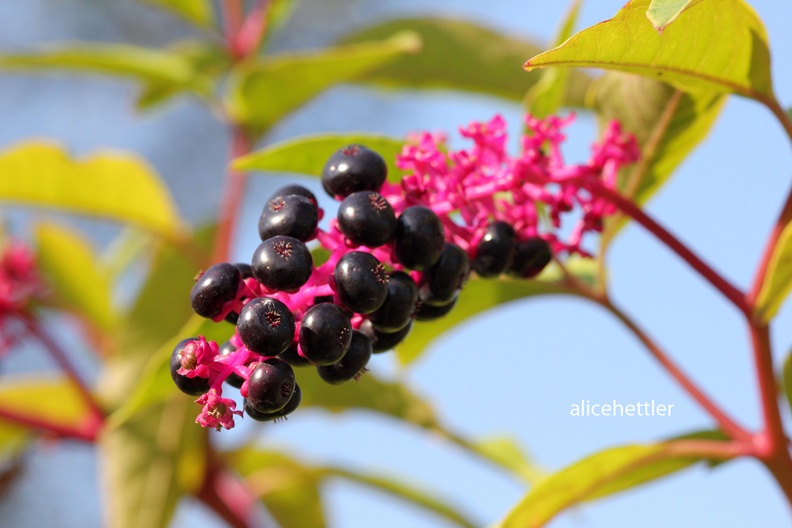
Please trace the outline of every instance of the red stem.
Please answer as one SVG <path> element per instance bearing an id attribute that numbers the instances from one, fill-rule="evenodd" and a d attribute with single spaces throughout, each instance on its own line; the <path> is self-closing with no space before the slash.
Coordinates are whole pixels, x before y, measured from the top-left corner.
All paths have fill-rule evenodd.
<path id="1" fill-rule="evenodd" d="M 30 415 L 26 413 L 17 412 L 9 409 L 0 408 L 0 419 L 15 423 L 28 428 L 51 434 L 59 438 L 63 438 L 74 439 L 92 443 L 96 441 L 98 434 L 99 427 L 93 422 L 89 422 L 83 427 L 79 427 L 69 426 L 48 421 Z"/>
<path id="2" fill-rule="evenodd" d="M 220 4 L 223 19 L 226 48 L 233 57 L 238 57 L 238 51 L 236 48 L 236 41 L 237 35 L 242 25 L 244 13 L 242 0 L 222 0 Z"/>
<path id="3" fill-rule="evenodd" d="M 231 54 L 240 59 L 254 54 L 260 46 L 268 24 L 270 8 L 272 3 L 270 0 L 258 0 L 249 12 L 236 35 L 233 46 L 235 52 Z"/>
<path id="4" fill-rule="evenodd" d="M 771 258 L 779 240 L 781 234 L 789 222 L 792 221 L 792 190 L 790 192 L 779 216 L 768 238 L 749 293 L 747 297 L 749 305 L 754 306 L 765 280 Z"/>
<path id="5" fill-rule="evenodd" d="M 213 254 L 212 262 L 218 262 L 227 261 L 230 255 L 230 249 L 236 229 L 236 222 L 239 215 L 247 180 L 247 173 L 229 169 L 226 181 L 224 198 L 220 209 L 218 225 Z M 251 147 L 248 139 L 241 127 L 232 126 L 231 160 L 250 152 Z"/>
<path id="6" fill-rule="evenodd" d="M 752 312 L 752 307 L 746 300 L 745 295 L 700 258 L 676 237 L 655 221 L 633 202 L 627 198 L 597 182 L 587 187 L 595 195 L 608 200 L 654 235 L 676 253 L 717 289 L 750 320 Z"/>
<path id="7" fill-rule="evenodd" d="M 707 396 L 663 350 L 660 346 L 631 319 L 607 298 L 591 297 L 597 302 L 602 305 L 618 318 L 644 345 L 655 360 L 659 362 L 666 370 L 688 393 L 694 400 L 714 418 L 722 430 L 732 438 L 739 441 L 750 441 L 750 433 L 735 421 Z"/>
<path id="8" fill-rule="evenodd" d="M 22 318 L 30 335 L 38 339 L 72 383 L 93 415 L 97 423 L 101 424 L 105 418 L 104 410 L 100 406 L 89 389 L 87 385 L 81 377 L 63 349 L 59 346 L 57 342 L 48 336 L 46 332 L 42 329 L 34 317 L 29 314 L 23 314 Z"/>
<path id="9" fill-rule="evenodd" d="M 217 460 L 210 444 L 207 442 L 207 468 L 201 488 L 196 492 L 196 497 L 207 505 L 232 527 L 239 528 L 249 528 L 254 526 L 263 528 L 267 525 L 258 509 L 259 504 L 256 498 L 252 496 L 249 490 L 242 481 L 225 469 Z"/>

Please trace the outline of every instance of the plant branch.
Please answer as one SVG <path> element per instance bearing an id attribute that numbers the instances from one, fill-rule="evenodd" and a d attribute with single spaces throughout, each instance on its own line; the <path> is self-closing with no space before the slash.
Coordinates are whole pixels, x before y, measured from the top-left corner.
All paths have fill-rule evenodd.
<path id="1" fill-rule="evenodd" d="M 571 274 L 562 264 L 561 266 L 568 283 L 585 297 L 603 307 L 616 317 L 641 342 L 651 355 L 671 376 L 718 424 L 720 428 L 735 440 L 744 441 L 750 439 L 750 434 L 728 415 L 701 390 L 698 386 L 633 319 L 611 301 L 607 294 L 597 294 Z"/>
<path id="2" fill-rule="evenodd" d="M 31 314 L 24 313 L 21 317 L 29 334 L 35 337 L 45 348 L 74 386 L 89 409 L 95 418 L 97 422 L 102 423 L 106 417 L 104 411 L 100 406 L 89 389 L 87 385 L 81 377 L 63 349 L 59 345 L 56 341 L 49 337 Z"/>
<path id="3" fill-rule="evenodd" d="M 778 120 L 791 142 L 792 140 L 792 122 L 789 116 L 780 105 L 777 99 L 773 96 L 769 97 L 765 96 L 755 98 L 768 107 L 768 108 Z"/>
<path id="4" fill-rule="evenodd" d="M 272 4 L 272 0 L 258 0 L 250 10 L 236 36 L 234 46 L 239 58 L 243 58 L 253 55 L 258 49 L 262 41 L 267 29 Z"/>
<path id="5" fill-rule="evenodd" d="M 84 427 L 79 427 L 69 426 L 52 422 L 24 413 L 0 407 L 0 419 L 20 425 L 27 428 L 54 435 L 55 437 L 73 439 L 92 443 L 96 441 L 97 437 L 98 429 L 93 423 L 89 423 Z"/>
<path id="6" fill-rule="evenodd" d="M 225 38 L 227 51 L 234 57 L 237 57 L 236 40 L 241 27 L 243 23 L 244 11 L 243 0 L 221 0 L 220 4 L 222 13 L 223 23 L 223 31 Z"/>
<path id="7" fill-rule="evenodd" d="M 236 225 L 243 199 L 248 175 L 245 172 L 229 169 L 224 188 L 225 195 L 220 210 L 212 262 L 220 262 L 229 260 L 231 246 L 236 229 Z M 251 152 L 250 142 L 241 127 L 232 125 L 232 135 L 231 160 Z"/>
<path id="8" fill-rule="evenodd" d="M 675 236 L 668 231 L 648 215 L 638 206 L 633 202 L 619 193 L 608 188 L 601 184 L 597 183 L 587 187 L 594 194 L 611 202 L 626 214 L 641 225 L 676 253 L 704 278 L 718 290 L 748 318 L 752 316 L 752 308 L 746 300 L 745 295 L 699 257 Z"/>
<path id="9" fill-rule="evenodd" d="M 757 268 L 752 285 L 747 297 L 748 302 L 753 308 L 760 293 L 766 278 L 769 265 L 774 251 L 777 245 L 784 228 L 792 221 L 792 190 L 790 190 L 779 216 L 768 238 Z"/>

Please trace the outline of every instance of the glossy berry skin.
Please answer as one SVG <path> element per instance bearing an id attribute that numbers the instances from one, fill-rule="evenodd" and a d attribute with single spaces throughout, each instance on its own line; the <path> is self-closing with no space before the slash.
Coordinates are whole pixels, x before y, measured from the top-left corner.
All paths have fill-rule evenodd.
<path id="1" fill-rule="evenodd" d="M 506 271 L 512 259 L 515 249 L 515 232 L 513 227 L 505 221 L 495 221 L 488 226 L 485 234 L 477 246 L 476 253 L 472 265 L 473 270 L 480 276 L 486 278 L 495 277 Z"/>
<path id="2" fill-rule="evenodd" d="M 277 197 L 284 197 L 294 195 L 305 197 L 311 201 L 314 206 L 318 207 L 318 202 L 313 192 L 301 185 L 291 184 L 280 188 L 270 196 L 270 200 Z"/>
<path id="3" fill-rule="evenodd" d="M 300 348 L 304 356 L 313 363 L 317 365 L 330 365 L 342 359 L 349 348 L 351 340 L 352 328 L 349 318 L 342 308 L 332 303 L 320 303 L 308 309 L 305 313 L 302 320 L 299 335 Z"/>
<path id="4" fill-rule="evenodd" d="M 218 263 L 209 268 L 199 276 L 192 288 L 190 298 L 192 307 L 196 314 L 208 318 L 214 318 L 221 314 L 224 303 L 234 300 L 242 277 L 238 269 L 230 263 Z"/>
<path id="5" fill-rule="evenodd" d="M 277 358 L 267 358 L 258 364 L 251 372 L 248 381 L 247 403 L 252 408 L 262 413 L 270 413 L 278 411 L 284 408 L 292 396 L 296 385 L 293 369 L 287 362 Z"/>
<path id="6" fill-rule="evenodd" d="M 241 279 L 244 280 L 252 277 L 252 268 L 250 264 L 244 263 L 234 263 L 233 266 L 237 268 L 241 275 Z M 239 314 L 235 311 L 231 311 L 225 316 L 225 321 L 235 325 L 237 323 Z"/>
<path id="7" fill-rule="evenodd" d="M 261 297 L 249 301 L 241 311 L 237 325 L 237 332 L 243 343 L 249 350 L 265 356 L 275 356 L 286 350 L 293 341 L 295 332 L 295 321 L 291 310 L 282 302 L 273 298 Z"/>
<path id="8" fill-rule="evenodd" d="M 458 297 L 454 297 L 449 303 L 442 305 L 432 305 L 419 302 L 416 308 L 415 315 L 415 320 L 423 322 L 436 320 L 441 318 L 448 314 L 455 306 Z"/>
<path id="9" fill-rule="evenodd" d="M 361 191 L 379 191 L 387 176 L 387 166 L 383 158 L 377 153 L 361 145 L 354 144 L 342 148 L 335 152 L 327 161 L 322 172 L 321 179 L 323 187 L 330 196 L 344 198 L 354 192 Z"/>
<path id="10" fill-rule="evenodd" d="M 308 198 L 298 195 L 277 196 L 269 200 L 265 205 L 259 219 L 258 228 L 261 240 L 266 240 L 271 237 L 279 235 L 290 236 L 304 242 L 313 237 L 319 222 L 317 206 Z"/>
<path id="11" fill-rule="evenodd" d="M 369 319 L 376 330 L 383 332 L 395 332 L 401 329 L 411 321 L 415 309 L 415 305 L 418 300 L 418 288 L 414 280 L 406 273 L 399 271 L 389 273 L 388 292 L 385 300 L 380 308 L 369 314 Z"/>
<path id="12" fill-rule="evenodd" d="M 409 334 L 411 330 L 413 322 L 411 321 L 404 327 L 396 332 L 390 333 L 381 332 L 375 329 L 368 319 L 362 323 L 359 330 L 371 340 L 373 353 L 382 353 L 391 350 L 405 339 Z"/>
<path id="13" fill-rule="evenodd" d="M 298 384 L 295 383 L 294 392 L 286 405 L 280 410 L 270 413 L 266 413 L 259 411 L 250 405 L 247 399 L 244 400 L 243 408 L 246 414 L 254 420 L 261 422 L 276 421 L 281 418 L 284 418 L 298 408 L 301 402 L 301 390 Z"/>
<path id="14" fill-rule="evenodd" d="M 293 367 L 299 367 L 308 366 L 312 363 L 307 359 L 300 355 L 299 355 L 297 346 L 299 341 L 294 341 L 285 351 L 278 355 L 279 358 L 282 359 L 288 363 Z"/>
<path id="15" fill-rule="evenodd" d="M 552 251 L 547 241 L 539 237 L 535 237 L 517 243 L 510 267 L 510 271 L 517 276 L 524 278 L 532 278 L 539 274 L 549 263 L 552 259 Z"/>
<path id="16" fill-rule="evenodd" d="M 320 377 L 329 384 L 340 384 L 355 378 L 363 372 L 373 352 L 371 341 L 366 335 L 358 331 L 353 331 L 349 349 L 340 361 L 330 365 L 317 367 L 317 371 Z"/>
<path id="17" fill-rule="evenodd" d="M 291 293 L 297 292 L 308 280 L 313 270 L 313 260 L 310 252 L 304 243 L 292 237 L 279 235 L 270 238 L 262 242 L 254 252 L 252 260 L 252 268 L 254 277 L 262 284 L 269 289 Z"/>
<path id="18" fill-rule="evenodd" d="M 431 266 L 439 259 L 445 243 L 444 236 L 444 229 L 438 216 L 429 208 L 422 206 L 412 206 L 403 210 L 397 220 L 396 229 L 393 240 L 393 248 L 394 256 L 398 262 L 408 268 L 416 270 L 422 270 Z"/>
<path id="19" fill-rule="evenodd" d="M 372 191 L 362 191 L 349 194 L 340 204 L 337 216 L 339 229 L 352 244 L 375 248 L 385 244 L 393 237 L 396 225 L 396 218 L 394 210 L 388 201 L 379 193 Z"/>
<path id="20" fill-rule="evenodd" d="M 457 245 L 452 243 L 446 243 L 438 261 L 423 273 L 420 294 L 421 301 L 425 304 L 434 305 L 444 305 L 450 302 L 455 298 L 469 274 L 469 260 L 466 252 Z"/>
<path id="21" fill-rule="evenodd" d="M 377 258 L 366 252 L 352 251 L 344 255 L 338 262 L 334 271 L 335 292 L 340 302 L 346 307 L 354 312 L 363 314 L 375 311 L 384 303 L 388 290 L 388 277 L 384 267 Z"/>
<path id="22" fill-rule="evenodd" d="M 225 380 L 229 385 L 237 389 L 241 388 L 242 384 L 244 383 L 244 379 L 235 373 L 231 373 Z M 229 340 L 227 341 L 219 347 L 219 354 L 221 357 L 225 357 L 231 354 L 238 349 L 232 345 Z"/>
<path id="23" fill-rule="evenodd" d="M 210 382 L 208 378 L 198 377 L 190 377 L 177 373 L 182 366 L 182 358 L 181 354 L 187 344 L 196 338 L 187 338 L 179 342 L 174 349 L 170 361 L 170 374 L 175 384 L 180 391 L 191 396 L 199 396 L 207 392 L 210 387 Z"/>

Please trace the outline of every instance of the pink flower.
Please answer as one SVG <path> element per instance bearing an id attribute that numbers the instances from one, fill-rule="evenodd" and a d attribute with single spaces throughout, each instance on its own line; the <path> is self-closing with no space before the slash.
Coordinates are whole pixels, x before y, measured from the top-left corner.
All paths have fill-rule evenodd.
<path id="1" fill-rule="evenodd" d="M 218 368 L 214 364 L 219 348 L 216 342 L 212 341 L 207 342 L 203 336 L 199 336 L 198 338 L 188 343 L 180 353 L 181 368 L 178 369 L 178 373 L 189 378 L 198 377 L 211 378 L 213 373 Z"/>
<path id="2" fill-rule="evenodd" d="M 234 428 L 234 415 L 242 416 L 242 412 L 236 410 L 236 402 L 231 399 L 221 397 L 220 393 L 215 389 L 211 389 L 208 393 L 204 394 L 197 399 L 196 403 L 203 405 L 201 412 L 195 421 L 203 427 L 215 428 L 218 432 L 222 428 L 229 429 Z"/>

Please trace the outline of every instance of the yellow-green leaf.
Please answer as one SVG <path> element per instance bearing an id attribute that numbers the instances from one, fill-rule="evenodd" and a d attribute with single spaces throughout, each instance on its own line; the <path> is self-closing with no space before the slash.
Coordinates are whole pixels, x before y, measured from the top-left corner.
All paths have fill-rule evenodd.
<path id="1" fill-rule="evenodd" d="M 414 88 L 465 91 L 496 96 L 519 102 L 523 100 L 526 92 L 538 80 L 538 76 L 526 75 L 514 66 L 523 62 L 526 54 L 538 53 L 542 48 L 529 40 L 509 36 L 498 30 L 488 28 L 471 21 L 442 18 L 408 18 L 389 21 L 364 29 L 342 39 L 347 43 L 381 39 L 400 31 L 415 31 L 423 42 L 421 53 L 413 56 L 403 56 L 385 64 L 367 74 L 363 81 L 390 88 Z M 590 78 L 579 72 L 573 72 L 565 102 L 569 106 L 582 106 L 584 94 Z"/>
<path id="2" fill-rule="evenodd" d="M 334 412 L 340 412 L 352 410 L 369 410 L 404 420 L 423 428 L 433 428 L 439 425 L 432 406 L 409 389 L 405 384 L 381 380 L 371 373 L 367 373 L 356 382 L 352 381 L 339 385 L 329 385 L 320 378 L 314 369 L 301 369 L 297 374 L 302 393 L 301 408 L 318 407 Z"/>
<path id="3" fill-rule="evenodd" d="M 787 356 L 783 366 L 782 380 L 784 392 L 791 410 L 792 410 L 792 351 Z"/>
<path id="4" fill-rule="evenodd" d="M 68 379 L 59 377 L 53 378 L 39 377 L 15 376 L 14 380 L 7 380 L 0 384 L 0 407 L 11 409 L 18 413 L 24 414 L 59 425 L 70 426 L 78 425 L 91 416 L 81 396 Z"/>
<path id="5" fill-rule="evenodd" d="M 786 298 L 792 290 L 792 222 L 788 222 L 783 229 L 772 252 L 762 286 L 756 300 L 757 311 L 763 321 L 768 322 L 774 317 Z"/>
<path id="6" fill-rule="evenodd" d="M 72 213 L 132 224 L 170 238 L 181 235 L 182 225 L 168 189 L 146 162 L 133 155 L 114 152 L 101 152 L 84 159 L 73 159 L 61 148 L 51 143 L 32 141 L 15 146 L 0 153 L 0 203 L 7 205 L 44 207 Z"/>
<path id="7" fill-rule="evenodd" d="M 165 528 L 169 525 L 178 500 L 187 493 L 196 491 L 201 482 L 204 470 L 206 431 L 194 423 L 198 408 L 191 398 L 179 393 L 162 404 L 150 408 L 119 425 L 108 427 L 101 436 L 99 441 L 102 483 L 106 498 L 105 525 L 114 528 Z"/>
<path id="8" fill-rule="evenodd" d="M 526 95 L 525 103 L 531 114 L 536 117 L 543 118 L 555 113 L 564 106 L 566 101 L 570 75 L 573 70 L 566 68 L 548 68 L 542 72 L 539 81 L 530 88 Z M 574 0 L 566 16 L 554 42 L 553 46 L 559 46 L 570 37 L 573 31 L 582 0 Z"/>
<path id="9" fill-rule="evenodd" d="M 604 450 L 569 466 L 548 477 L 532 488 L 499 525 L 498 528 L 538 528 L 544 526 L 559 513 L 574 505 L 620 491 L 679 470 L 704 458 L 700 456 L 682 455 L 670 442 L 651 445 L 626 445 Z"/>
<path id="10" fill-rule="evenodd" d="M 292 173 L 320 177 L 323 168 L 330 156 L 341 147 L 355 143 L 364 145 L 380 154 L 388 165 L 388 179 L 393 182 L 399 182 L 403 173 L 395 167 L 396 156 L 400 153 L 405 142 L 401 140 L 380 136 L 359 134 L 329 134 L 305 136 L 275 144 L 233 161 L 232 167 L 239 170 Z"/>
<path id="11" fill-rule="evenodd" d="M 650 5 L 646 13 L 647 17 L 650 21 L 655 29 L 662 31 L 667 26 L 676 20 L 681 13 L 691 4 L 693 0 L 652 0 Z"/>
<path id="12" fill-rule="evenodd" d="M 75 231 L 53 223 L 41 223 L 36 227 L 37 260 L 48 279 L 48 283 L 65 309 L 74 311 L 86 318 L 99 328 L 105 331 L 112 330 L 117 320 L 117 315 L 112 304 L 112 284 L 108 273 L 98 261 L 97 257 L 90 243 Z"/>
<path id="13" fill-rule="evenodd" d="M 645 15 L 651 0 L 632 0 L 620 10 L 614 18 L 579 32 L 560 46 L 531 58 L 524 65 L 527 70 L 548 66 L 568 66 L 613 69 L 637 73 L 670 83 L 684 90 L 706 89 L 735 93 L 767 102 L 774 101 L 770 69 L 770 56 L 766 31 L 758 15 L 742 0 L 695 0 L 676 20 L 661 33 L 656 31 Z"/>
<path id="14" fill-rule="evenodd" d="M 231 80 L 231 91 L 230 110 L 235 119 L 246 126 L 253 133 L 261 134 L 286 115 L 294 111 L 326 89 L 338 83 L 357 81 L 369 71 L 402 54 L 417 52 L 420 48 L 420 41 L 414 33 L 403 33 L 379 42 L 371 42 L 326 48 L 319 51 L 285 53 L 264 57 L 244 63 L 237 70 Z"/>
<path id="15" fill-rule="evenodd" d="M 208 93 L 211 89 L 211 84 L 194 62 L 179 53 L 123 44 L 83 44 L 78 46 L 69 47 L 63 46 L 47 51 L 13 54 L 0 54 L 0 69 L 63 69 L 125 77 L 140 81 L 162 85 L 189 87 L 200 93 Z"/>
<path id="16" fill-rule="evenodd" d="M 214 19 L 212 4 L 209 0 L 141 0 L 144 2 L 154 5 L 172 12 L 196 25 L 203 27 L 212 27 Z"/>
<path id="17" fill-rule="evenodd" d="M 405 365 L 415 361 L 435 339 L 443 333 L 486 310 L 507 302 L 536 295 L 549 294 L 575 294 L 575 290 L 565 285 L 561 280 L 562 276 L 558 268 L 550 267 L 540 277 L 532 280 L 518 279 L 505 276 L 497 279 L 481 279 L 473 276 L 465 285 L 453 310 L 447 315 L 437 320 L 426 322 L 415 322 L 409 335 L 396 349 L 398 360 Z M 569 263 L 568 269 L 581 280 L 591 284 L 594 280 L 595 262 L 588 260 L 577 260 Z"/>

